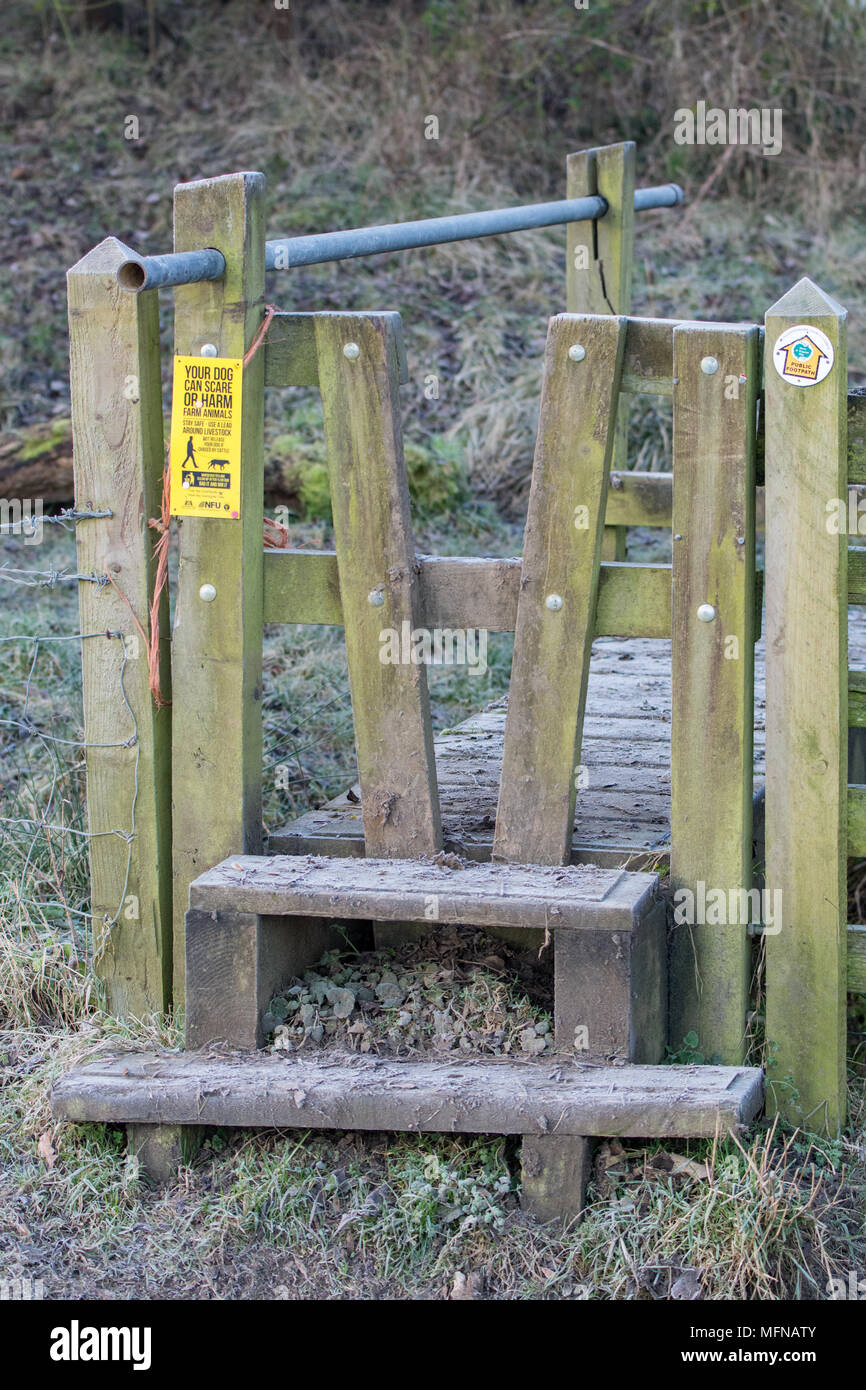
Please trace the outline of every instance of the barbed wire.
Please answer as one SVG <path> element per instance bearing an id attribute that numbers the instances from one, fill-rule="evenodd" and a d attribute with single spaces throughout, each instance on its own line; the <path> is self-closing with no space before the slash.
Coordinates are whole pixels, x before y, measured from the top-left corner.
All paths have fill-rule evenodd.
<path id="1" fill-rule="evenodd" d="M 43 571 L 22 569 L 6 564 L 0 565 L 0 577 L 8 582 L 26 587 L 41 587 L 52 589 L 60 582 L 87 582 L 102 587 L 110 582 L 107 574 L 100 575 L 93 573 L 86 575 L 64 569 Z M 15 575 L 30 576 L 30 578 L 20 579 L 11 578 Z"/>

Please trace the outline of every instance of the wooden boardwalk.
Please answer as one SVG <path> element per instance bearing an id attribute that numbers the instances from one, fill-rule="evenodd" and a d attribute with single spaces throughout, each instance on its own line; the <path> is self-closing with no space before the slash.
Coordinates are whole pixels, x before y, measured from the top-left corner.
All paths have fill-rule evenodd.
<path id="1" fill-rule="evenodd" d="M 581 759 L 586 784 L 578 791 L 572 861 L 643 868 L 666 857 L 670 845 L 671 647 L 669 640 L 599 638 L 593 644 Z M 490 858 L 501 768 L 507 697 L 501 698 L 451 731 L 436 736 L 436 761 L 445 847 L 473 859 Z M 362 855 L 365 849 L 357 785 L 319 810 L 308 812 L 268 838 L 270 853 Z M 756 832 L 760 832 L 764 771 L 764 640 L 755 650 L 755 724 L 754 757 L 756 804 Z M 849 665 L 866 667 L 866 612 L 850 613 Z"/>

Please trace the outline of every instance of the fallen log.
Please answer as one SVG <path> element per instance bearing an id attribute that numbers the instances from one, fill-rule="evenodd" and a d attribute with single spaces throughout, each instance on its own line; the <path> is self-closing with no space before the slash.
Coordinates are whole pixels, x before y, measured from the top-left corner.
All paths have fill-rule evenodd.
<path id="1" fill-rule="evenodd" d="M 67 504 L 73 502 L 73 478 L 71 421 L 65 417 L 48 422 L 41 422 L 13 432 L 0 442 L 0 499 L 10 500 L 15 499 Z"/>

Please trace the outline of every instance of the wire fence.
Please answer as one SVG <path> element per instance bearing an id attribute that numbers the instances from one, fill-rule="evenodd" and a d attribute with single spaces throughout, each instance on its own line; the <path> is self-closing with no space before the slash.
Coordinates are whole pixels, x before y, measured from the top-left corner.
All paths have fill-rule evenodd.
<path id="1" fill-rule="evenodd" d="M 81 574 L 75 566 L 74 532 L 78 524 L 109 515 L 105 512 L 68 509 L 39 521 L 57 527 L 40 538 L 40 568 L 23 564 L 21 530 L 8 531 L 4 549 L 14 552 L 0 564 L 0 861 L 0 905 L 6 932 L 31 941 L 38 951 L 47 928 L 53 943 L 64 937 L 72 958 L 90 966 L 122 913 L 132 862 L 139 774 L 139 728 L 124 685 L 131 638 L 113 629 L 80 631 L 77 596 L 80 584 L 107 585 L 107 575 Z M 119 697 L 128 734 L 113 742 L 89 740 L 85 732 L 81 684 L 81 653 L 85 642 L 120 643 Z M 93 831 L 88 822 L 86 795 L 86 760 L 90 749 L 135 749 L 133 787 L 126 824 Z M 90 897 L 89 853 L 94 840 L 117 838 L 126 845 L 123 891 L 107 911 L 93 912 Z M 10 585 L 9 602 L 2 602 L 5 586 Z"/>

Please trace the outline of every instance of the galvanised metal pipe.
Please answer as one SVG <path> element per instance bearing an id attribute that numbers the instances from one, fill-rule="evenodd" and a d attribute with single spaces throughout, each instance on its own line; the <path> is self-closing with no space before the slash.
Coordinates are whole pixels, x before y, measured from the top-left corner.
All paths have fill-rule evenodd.
<path id="1" fill-rule="evenodd" d="M 224 275 L 226 267 L 225 258 L 218 250 L 209 249 L 198 251 L 132 258 L 120 265 L 117 271 L 117 280 L 123 288 L 136 292 L 146 289 L 161 288 L 220 279 Z"/>
<path id="2" fill-rule="evenodd" d="M 277 270 L 422 247 L 604 217 L 609 207 L 603 196 L 594 196 L 502 209 L 275 240 L 266 243 L 266 270 Z M 220 251 L 210 250 L 130 259 L 118 268 L 117 277 L 122 287 L 132 291 L 219 279 L 225 272 L 225 261 Z M 634 206 L 636 211 L 673 206 L 683 201 L 683 191 L 676 183 L 635 191 Z"/>
<path id="3" fill-rule="evenodd" d="M 601 195 L 495 210 L 271 241 L 266 244 L 266 270 L 285 269 L 392 251 L 404 250 L 603 217 L 609 208 Z M 672 206 L 682 201 L 684 195 L 678 185 L 669 184 L 662 187 L 635 191 L 635 210 Z"/>

